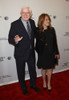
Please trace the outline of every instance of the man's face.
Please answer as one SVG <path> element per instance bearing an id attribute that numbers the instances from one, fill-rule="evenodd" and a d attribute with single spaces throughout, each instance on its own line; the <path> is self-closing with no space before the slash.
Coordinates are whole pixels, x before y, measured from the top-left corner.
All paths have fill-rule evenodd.
<path id="1" fill-rule="evenodd" d="M 24 8 L 23 10 L 22 8 L 21 14 L 21 18 L 22 16 L 23 20 L 28 21 L 31 16 L 31 11 L 30 13 L 29 8 Z"/>

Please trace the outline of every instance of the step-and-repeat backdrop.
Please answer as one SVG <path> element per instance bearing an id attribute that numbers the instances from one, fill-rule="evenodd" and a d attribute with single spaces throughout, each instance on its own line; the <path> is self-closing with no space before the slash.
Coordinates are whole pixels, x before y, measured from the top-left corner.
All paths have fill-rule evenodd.
<path id="1" fill-rule="evenodd" d="M 60 56 L 59 65 L 55 67 L 55 70 L 54 68 L 53 73 L 58 72 L 69 69 L 69 0 L 5 0 L 7 1 L 3 0 L 0 0 L 0 85 L 10 84 L 11 83 L 18 82 L 16 67 L 14 56 L 14 46 L 10 45 L 8 42 L 8 35 L 10 27 L 10 23 L 19 18 L 20 16 L 20 12 L 21 8 L 25 6 L 29 6 L 32 10 L 33 14 L 32 19 L 34 19 L 37 26 L 37 24 L 38 18 L 41 13 L 48 13 L 50 15 L 52 22 L 53 27 L 55 27 L 57 37 L 59 52 L 60 50 Z M 29 74 L 27 66 L 27 64 L 26 63 L 25 75 L 26 73 L 25 78 L 28 79 L 29 79 Z M 41 70 L 38 69 L 36 65 L 37 76 L 39 77 L 41 74 Z M 36 52 L 35 51 L 36 57 L 36 61 L 37 63 L 38 56 Z"/>

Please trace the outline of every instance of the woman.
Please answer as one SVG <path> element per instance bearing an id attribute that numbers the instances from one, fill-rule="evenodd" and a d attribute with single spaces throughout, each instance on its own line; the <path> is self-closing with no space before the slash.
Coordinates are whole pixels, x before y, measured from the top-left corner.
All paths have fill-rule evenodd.
<path id="1" fill-rule="evenodd" d="M 51 83 L 52 70 L 55 65 L 55 58 L 56 56 L 59 60 L 60 57 L 57 45 L 55 31 L 53 27 L 51 25 L 51 20 L 49 15 L 47 14 L 41 14 L 39 17 L 38 21 L 37 36 L 36 43 L 37 49 L 36 47 L 38 54 L 38 59 L 37 64 L 38 68 L 41 68 L 41 70 L 43 81 L 43 87 L 45 91 L 48 86 L 48 91 L 50 92 L 52 90 Z M 48 78 L 48 82 L 46 85 L 46 71 L 47 73 Z"/>

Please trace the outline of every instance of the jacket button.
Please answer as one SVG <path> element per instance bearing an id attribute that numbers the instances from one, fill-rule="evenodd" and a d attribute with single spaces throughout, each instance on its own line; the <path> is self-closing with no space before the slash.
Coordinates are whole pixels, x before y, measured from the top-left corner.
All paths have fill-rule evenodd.
<path id="1" fill-rule="evenodd" d="M 45 43 L 45 47 L 46 46 L 49 44 Z"/>

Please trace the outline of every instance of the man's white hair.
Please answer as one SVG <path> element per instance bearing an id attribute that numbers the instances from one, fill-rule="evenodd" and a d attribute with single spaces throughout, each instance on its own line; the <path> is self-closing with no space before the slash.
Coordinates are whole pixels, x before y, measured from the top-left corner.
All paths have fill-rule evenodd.
<path id="1" fill-rule="evenodd" d="M 23 9 L 28 8 L 31 16 L 32 16 L 32 9 L 31 11 L 30 7 L 24 7 L 22 8 L 21 9 L 21 14 L 23 10 Z"/>

